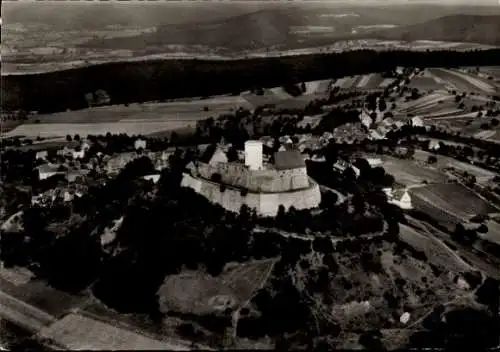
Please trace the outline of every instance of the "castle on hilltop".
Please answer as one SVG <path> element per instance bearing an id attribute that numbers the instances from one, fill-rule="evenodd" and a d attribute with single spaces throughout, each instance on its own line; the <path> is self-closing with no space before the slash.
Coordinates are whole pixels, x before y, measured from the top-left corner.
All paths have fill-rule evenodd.
<path id="1" fill-rule="evenodd" d="M 188 172 L 184 173 L 181 186 L 189 187 L 205 197 L 212 202 L 219 204 L 228 211 L 238 212 L 243 204 L 256 210 L 257 214 L 263 216 L 275 216 L 278 212 L 279 206 L 283 205 L 286 211 L 292 206 L 298 210 L 318 207 L 321 200 L 319 185 L 308 176 L 304 160 L 298 150 L 285 150 L 274 153 L 273 162 L 264 162 L 263 151 L 263 142 L 255 140 L 245 141 L 244 161 L 229 162 L 226 154 L 220 146 L 217 147 L 209 161 L 198 161 L 190 165 Z"/>

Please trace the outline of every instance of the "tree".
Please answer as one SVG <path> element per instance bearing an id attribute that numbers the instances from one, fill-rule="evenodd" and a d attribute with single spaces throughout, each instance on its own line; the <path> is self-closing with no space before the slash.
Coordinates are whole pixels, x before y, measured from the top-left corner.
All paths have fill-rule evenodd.
<path id="1" fill-rule="evenodd" d="M 69 142 L 73 141 L 72 140 L 72 136 L 68 134 L 66 137 L 66 141 Z"/>
<path id="2" fill-rule="evenodd" d="M 306 85 L 303 81 L 301 84 L 301 89 L 302 93 L 305 93 L 306 91 Z"/>
<path id="3" fill-rule="evenodd" d="M 379 110 L 382 112 L 386 110 L 387 109 L 387 105 L 384 99 L 380 99 L 379 102 Z"/>
<path id="4" fill-rule="evenodd" d="M 235 147 L 233 146 L 231 146 L 228 151 L 227 156 L 229 162 L 233 162 L 238 161 L 239 157 L 238 158 L 238 153 Z"/>
<path id="5" fill-rule="evenodd" d="M 81 138 L 80 138 L 79 134 L 75 134 L 73 138 L 75 141 L 80 141 Z"/>
<path id="6" fill-rule="evenodd" d="M 85 99 L 87 103 L 88 107 L 90 107 L 94 105 L 94 94 L 91 92 L 85 94 Z"/>
<path id="7" fill-rule="evenodd" d="M 101 89 L 100 89 L 96 91 L 94 95 L 94 102 L 97 106 L 98 105 L 108 104 L 110 101 L 111 100 L 109 94 L 105 91 Z"/>

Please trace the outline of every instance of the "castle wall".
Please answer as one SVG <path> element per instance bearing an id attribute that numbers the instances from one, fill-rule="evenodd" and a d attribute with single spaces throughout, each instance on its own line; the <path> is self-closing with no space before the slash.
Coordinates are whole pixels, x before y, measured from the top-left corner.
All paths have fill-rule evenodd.
<path id="1" fill-rule="evenodd" d="M 306 168 L 301 168 L 282 170 L 271 169 L 257 170 L 249 170 L 244 165 L 236 163 L 220 163 L 216 165 L 212 165 L 201 163 L 198 167 L 198 173 L 205 179 L 210 180 L 212 175 L 216 173 L 220 174 L 222 179 L 222 183 L 248 189 L 250 191 L 256 192 L 271 193 L 286 192 L 292 190 L 304 189 L 309 187 L 309 180 Z"/>
<path id="2" fill-rule="evenodd" d="M 184 174 L 182 179 L 181 186 L 191 188 L 212 202 L 220 205 L 228 211 L 238 212 L 244 203 L 249 207 L 256 210 L 259 215 L 264 216 L 276 216 L 279 206 L 283 205 L 287 211 L 292 206 L 299 210 L 318 207 L 321 200 L 319 186 L 315 183 L 306 189 L 283 193 L 258 193 L 248 192 L 247 196 L 242 196 L 239 189 L 228 187 L 222 193 L 219 184 L 194 177 L 188 174 Z"/>

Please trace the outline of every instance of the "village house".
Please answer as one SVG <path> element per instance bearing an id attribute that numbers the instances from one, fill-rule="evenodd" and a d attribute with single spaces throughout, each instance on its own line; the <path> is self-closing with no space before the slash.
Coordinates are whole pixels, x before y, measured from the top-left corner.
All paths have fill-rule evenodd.
<path id="1" fill-rule="evenodd" d="M 440 149 L 440 145 L 439 141 L 433 139 L 429 141 L 428 149 L 431 150 L 436 151 Z"/>
<path id="2" fill-rule="evenodd" d="M 135 139 L 134 146 L 135 150 L 141 149 L 145 150 L 147 146 L 146 140 L 140 139 L 140 138 L 136 140 Z"/>
<path id="3" fill-rule="evenodd" d="M 372 118 L 364 111 L 363 110 L 360 116 L 360 120 L 361 124 L 365 126 L 369 130 L 373 122 Z"/>
<path id="4" fill-rule="evenodd" d="M 110 173 L 118 172 L 120 170 L 127 164 L 138 156 L 135 152 L 129 152 L 125 153 L 121 153 L 115 156 L 109 158 L 105 163 L 105 169 Z"/>
<path id="5" fill-rule="evenodd" d="M 384 188 L 383 190 L 386 195 L 387 195 L 388 203 L 393 204 L 401 208 L 402 209 L 411 209 L 413 208 L 412 204 L 412 200 L 410 194 L 409 194 L 407 189 L 398 189 L 394 190 L 391 188 Z"/>
<path id="6" fill-rule="evenodd" d="M 377 140 L 384 139 L 385 137 L 385 135 L 381 134 L 379 131 L 375 130 L 370 130 L 370 139 Z"/>
<path id="7" fill-rule="evenodd" d="M 424 127 L 424 122 L 422 118 L 418 116 L 416 116 L 411 119 L 410 124 L 414 127 Z"/>
<path id="8" fill-rule="evenodd" d="M 371 167 L 375 167 L 383 165 L 382 164 L 382 160 L 379 158 L 366 158 L 367 161 Z"/>
<path id="9" fill-rule="evenodd" d="M 268 136 L 264 136 L 259 139 L 264 143 L 262 144 L 268 147 L 271 148 L 274 146 L 274 139 L 272 137 Z"/>
<path id="10" fill-rule="evenodd" d="M 42 160 L 46 161 L 48 156 L 48 151 L 44 150 L 40 151 L 39 150 L 36 154 L 35 159 L 38 160 Z"/>
<path id="11" fill-rule="evenodd" d="M 149 174 L 151 175 L 147 175 L 143 176 L 143 179 L 150 181 L 151 181 L 156 184 L 159 180 L 161 176 L 160 174 Z"/>
<path id="12" fill-rule="evenodd" d="M 59 173 L 58 169 L 58 165 L 57 165 L 49 163 L 38 166 L 37 168 L 39 176 L 39 180 L 43 180 L 53 176 Z"/>
<path id="13" fill-rule="evenodd" d="M 21 232 L 24 230 L 23 225 L 22 216 L 23 218 L 23 212 L 22 210 L 10 216 L 0 227 L 1 232 Z"/>
<path id="14" fill-rule="evenodd" d="M 334 169 L 339 170 L 337 171 L 343 172 L 349 168 L 351 168 L 354 172 L 357 178 L 358 177 L 360 176 L 360 169 L 347 162 L 343 160 L 337 160 L 337 162 L 333 165 Z"/>
<path id="15" fill-rule="evenodd" d="M 393 128 L 391 127 L 393 126 L 395 122 L 393 118 L 388 117 L 388 118 L 383 119 L 380 123 L 389 128 Z"/>

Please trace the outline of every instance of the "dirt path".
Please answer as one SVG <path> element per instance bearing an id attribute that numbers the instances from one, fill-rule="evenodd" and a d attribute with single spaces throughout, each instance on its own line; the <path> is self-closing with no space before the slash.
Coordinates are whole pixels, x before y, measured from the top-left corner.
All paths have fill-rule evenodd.
<path id="1" fill-rule="evenodd" d="M 40 329 L 53 323 L 57 320 L 55 317 L 10 295 L 0 291 L 0 316 L 5 319 L 10 321 L 28 330 L 35 332 L 39 331 Z"/>

